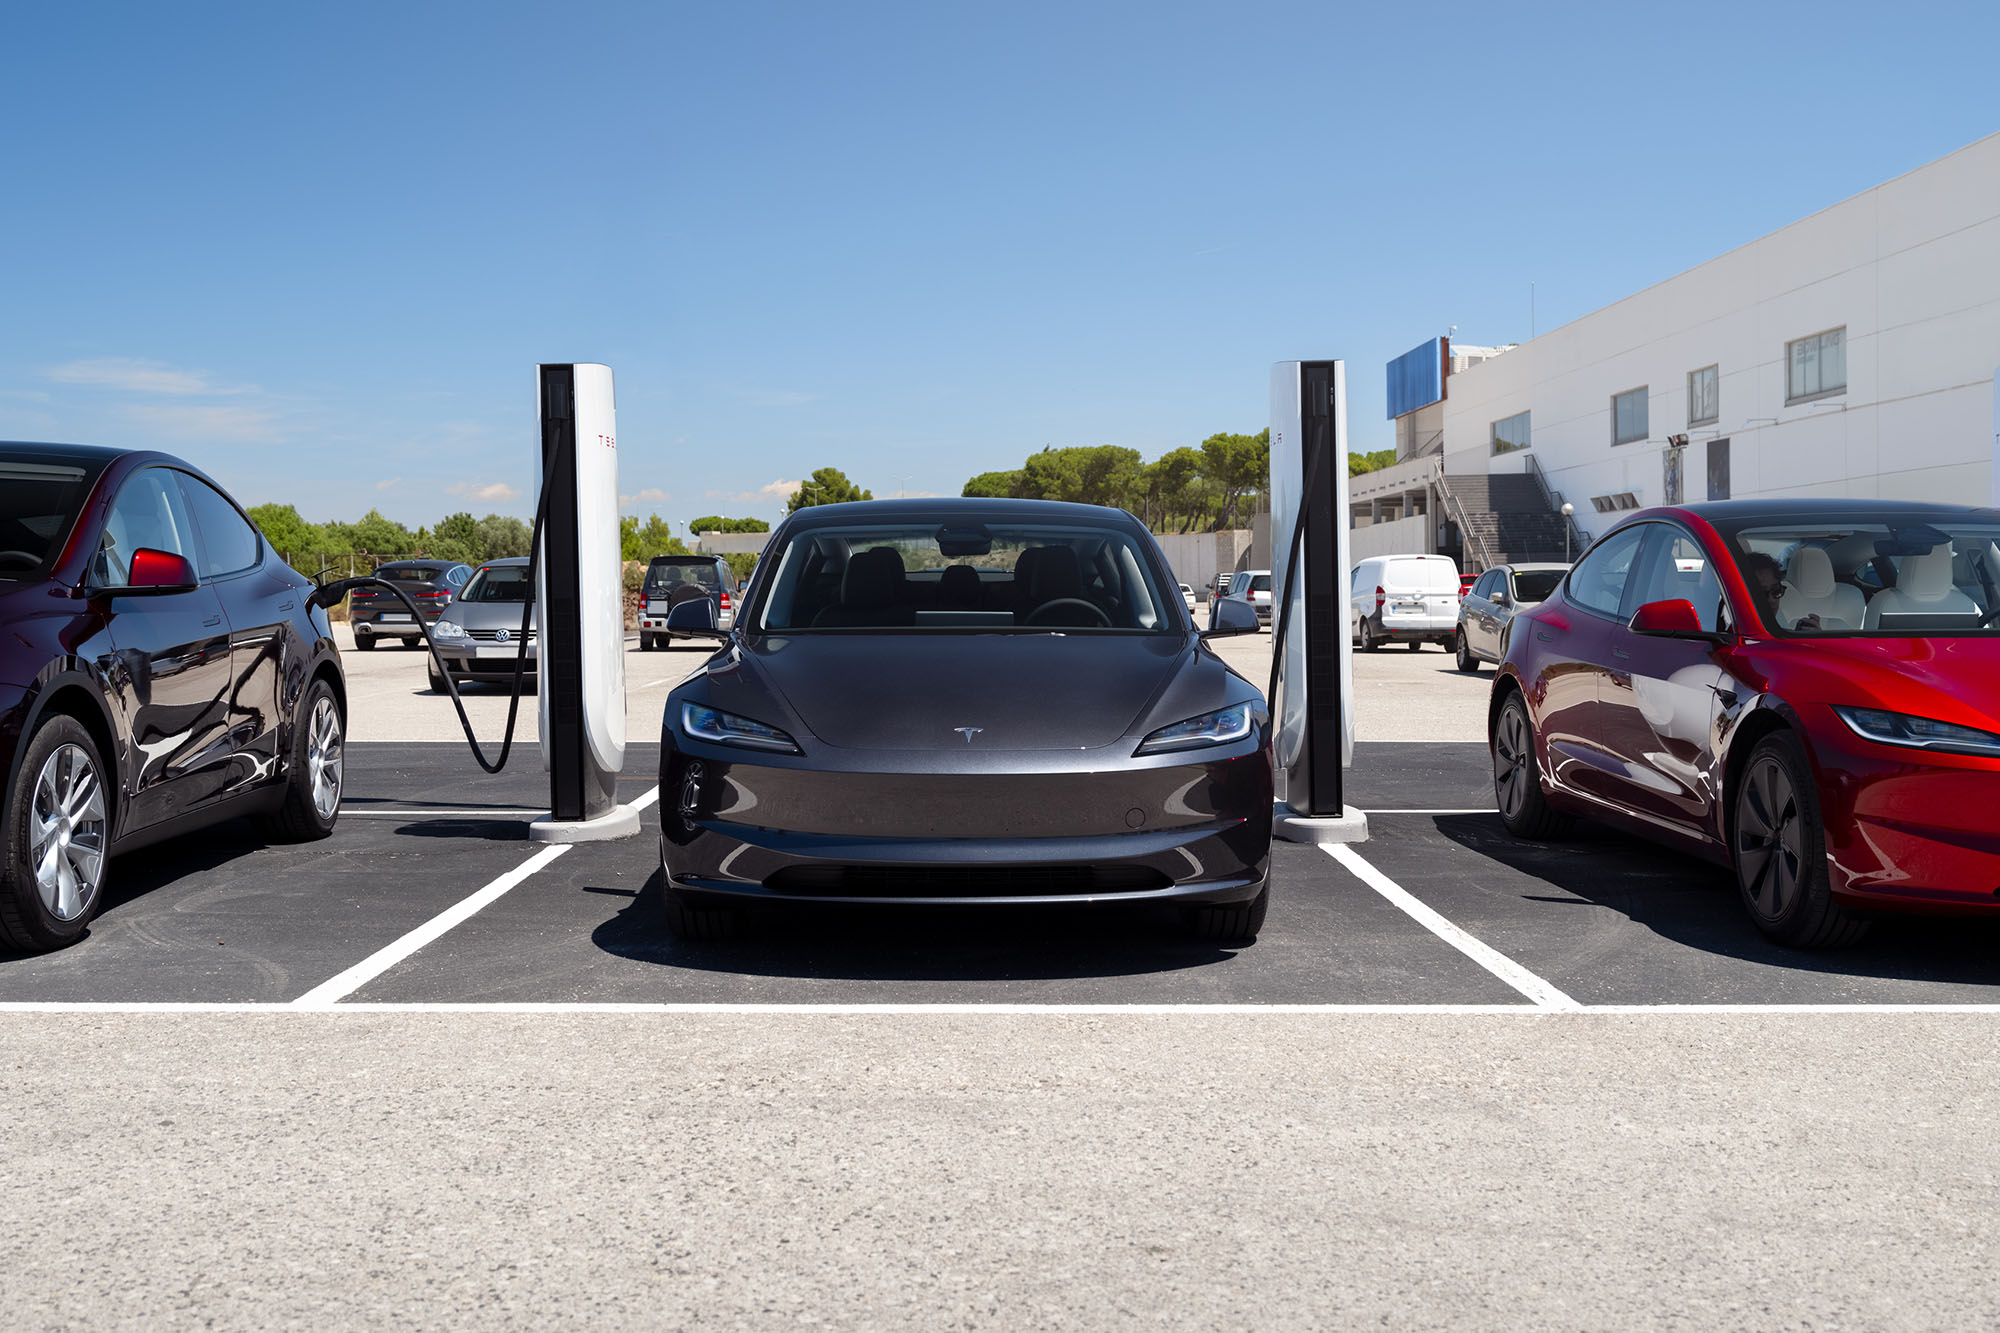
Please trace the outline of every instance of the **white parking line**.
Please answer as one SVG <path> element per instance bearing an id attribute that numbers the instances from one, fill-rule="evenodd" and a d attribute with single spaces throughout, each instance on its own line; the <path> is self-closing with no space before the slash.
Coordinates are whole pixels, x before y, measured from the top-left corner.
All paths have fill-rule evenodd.
<path id="1" fill-rule="evenodd" d="M 1449 921 L 1379 871 L 1345 844 L 1328 844 L 1324 850 L 1358 878 L 1417 921 L 1543 1009 L 1574 1011 L 1582 1007 L 1577 1000 Z"/>
<path id="2" fill-rule="evenodd" d="M 1457 815 L 1490 814 L 1498 813 L 1496 808 L 1401 808 L 1397 809 L 1372 809 L 1361 812 L 1367 815 Z"/>
<path id="3" fill-rule="evenodd" d="M 471 818 L 510 816 L 540 816 L 548 813 L 547 809 L 465 807 L 429 807 L 414 809 L 342 809 L 341 814 L 345 817 L 428 817 L 452 816 Z"/>
<path id="4" fill-rule="evenodd" d="M 528 860 L 365 959 L 299 996 L 289 1007 L 299 1009 L 326 1009 L 475 915 L 570 850 L 576 844 L 553 844 L 537 852 Z M 630 803 L 634 810 L 644 810 L 658 799 L 657 785 Z"/>

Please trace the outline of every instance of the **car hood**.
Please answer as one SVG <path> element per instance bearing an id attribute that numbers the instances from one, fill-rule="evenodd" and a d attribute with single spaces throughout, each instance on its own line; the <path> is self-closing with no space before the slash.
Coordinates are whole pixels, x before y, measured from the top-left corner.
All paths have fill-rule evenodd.
<path id="1" fill-rule="evenodd" d="M 867 750 L 963 749 L 976 741 L 982 749 L 1073 750 L 1109 745 L 1129 733 L 1193 656 L 1185 635 L 1015 635 L 829 634 L 758 639 L 745 647 L 744 666 L 787 704 L 796 721 L 829 746 Z M 960 728 L 981 729 L 970 738 Z"/>
<path id="2" fill-rule="evenodd" d="M 1779 688 L 1787 695 L 1816 694 L 1826 703 L 1873 707 L 1919 715 L 2000 732 L 2000 637 L 1933 637 L 1929 638 L 1821 638 L 1777 640 L 1786 659 L 1781 670 L 1790 680 Z"/>

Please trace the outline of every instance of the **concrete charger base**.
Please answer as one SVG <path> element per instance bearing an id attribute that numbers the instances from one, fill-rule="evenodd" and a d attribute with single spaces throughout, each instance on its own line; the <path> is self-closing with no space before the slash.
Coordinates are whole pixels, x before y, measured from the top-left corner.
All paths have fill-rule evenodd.
<path id="1" fill-rule="evenodd" d="M 529 841 L 556 844 L 617 840 L 637 834 L 641 827 L 638 812 L 629 806 L 621 805 L 606 815 L 586 820 L 557 820 L 550 814 L 533 819 L 528 828 Z"/>
<path id="2" fill-rule="evenodd" d="M 1340 816 L 1311 817 L 1297 813 L 1288 804 L 1278 803 L 1273 808 L 1273 836 L 1286 841 L 1319 845 L 1367 841 L 1368 836 L 1367 819 L 1363 812 L 1351 806 L 1344 806 Z"/>

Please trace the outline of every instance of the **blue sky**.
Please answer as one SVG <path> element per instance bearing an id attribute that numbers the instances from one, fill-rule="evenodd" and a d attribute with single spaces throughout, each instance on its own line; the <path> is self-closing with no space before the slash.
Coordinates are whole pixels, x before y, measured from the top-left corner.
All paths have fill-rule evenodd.
<path id="1" fill-rule="evenodd" d="M 599 359 L 617 373 L 622 487 L 634 513 L 777 515 L 789 481 L 834 465 L 877 493 L 947 493 L 1046 444 L 1125 444 L 1152 456 L 1215 432 L 1263 427 L 1268 364 L 1297 356 L 1348 359 L 1353 448 L 1385 447 L 1383 363 L 1455 323 L 1461 342 L 1504 343 L 1528 336 L 1530 282 L 1543 331 L 2000 129 L 1990 63 L 2000 35 L 1996 6 L 1088 5 L 762 4 L 41 5 L 11 9 L 0 64 L 9 182 L 0 215 L 0 436 L 165 447 L 212 471 L 247 504 L 289 500 L 316 521 L 380 510 L 413 525 L 452 511 L 530 513 L 535 362 Z"/>

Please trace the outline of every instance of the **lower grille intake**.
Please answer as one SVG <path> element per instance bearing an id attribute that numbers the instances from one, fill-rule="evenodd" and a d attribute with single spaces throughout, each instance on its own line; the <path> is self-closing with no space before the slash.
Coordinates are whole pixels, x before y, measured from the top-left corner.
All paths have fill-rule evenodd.
<path id="1" fill-rule="evenodd" d="M 842 897 L 913 898 L 1064 896 L 1145 892 L 1168 887 L 1172 881 L 1162 872 L 1141 866 L 1031 865 L 980 867 L 890 866 L 803 866 L 780 870 L 763 881 L 768 888 L 785 894 Z"/>

